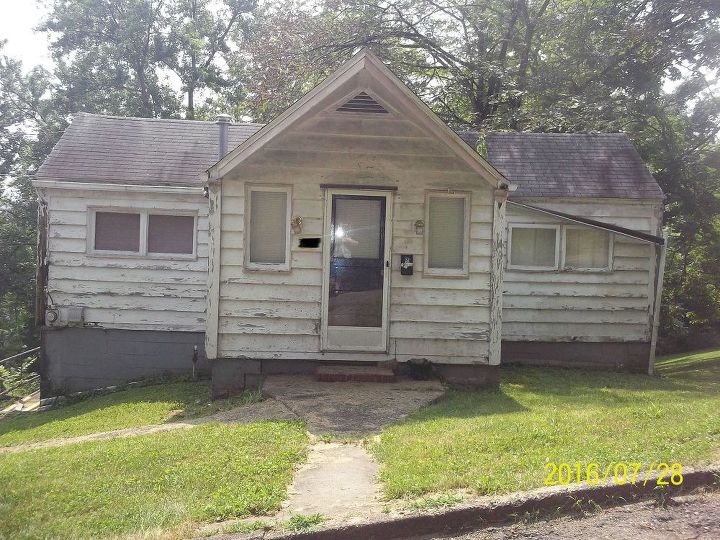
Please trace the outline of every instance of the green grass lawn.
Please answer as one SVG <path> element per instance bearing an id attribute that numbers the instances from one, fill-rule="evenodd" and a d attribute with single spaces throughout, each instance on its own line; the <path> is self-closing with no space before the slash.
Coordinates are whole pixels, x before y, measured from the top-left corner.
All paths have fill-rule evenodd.
<path id="1" fill-rule="evenodd" d="M 18 414 L 0 419 L 0 447 L 45 440 L 161 423 L 208 414 L 255 399 L 260 396 L 249 394 L 228 400 L 210 401 L 210 385 L 208 381 L 178 382 L 130 388 L 109 394 L 93 397 L 43 412 Z"/>
<path id="2" fill-rule="evenodd" d="M 503 370 L 500 390 L 479 392 L 451 391 L 446 399 L 413 415 L 403 422 L 385 429 L 373 450 L 381 465 L 381 475 L 386 496 L 396 498 L 467 488 L 479 494 L 503 493 L 542 486 L 546 477 L 545 463 L 597 463 L 602 467 L 614 462 L 641 462 L 647 467 L 651 462 L 668 461 L 689 465 L 711 460 L 720 461 L 720 349 L 691 355 L 679 355 L 658 360 L 658 377 L 542 368 L 509 368 Z"/>
<path id="3" fill-rule="evenodd" d="M 81 538 L 136 534 L 144 535 L 186 528 L 183 537 L 198 523 L 233 517 L 265 514 L 278 510 L 291 480 L 294 466 L 306 457 L 307 437 L 302 423 L 282 422 L 262 422 L 235 426 L 209 424 L 187 430 L 28 451 L 0 456 L 0 538 Z"/>

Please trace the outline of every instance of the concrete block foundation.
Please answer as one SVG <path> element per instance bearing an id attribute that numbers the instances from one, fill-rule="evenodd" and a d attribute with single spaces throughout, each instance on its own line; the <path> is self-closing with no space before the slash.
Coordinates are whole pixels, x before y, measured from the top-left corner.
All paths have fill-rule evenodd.
<path id="1" fill-rule="evenodd" d="M 557 367 L 623 371 L 637 373 L 647 373 L 649 362 L 650 342 L 520 342 L 502 341 L 502 364 L 515 364 L 548 367 Z"/>
<path id="2" fill-rule="evenodd" d="M 329 370 L 334 364 L 323 361 L 304 360 L 254 359 L 242 359 L 224 358 L 211 361 L 212 373 L 212 393 L 213 399 L 223 398 L 240 393 L 245 390 L 255 390 L 260 389 L 264 376 L 279 374 L 317 375 L 318 368 Z M 449 384 L 469 388 L 477 388 L 498 387 L 500 375 L 500 366 L 447 364 L 429 364 L 431 374 Z M 390 368 L 377 368 L 374 363 L 343 364 L 340 370 L 355 369 L 368 372 L 369 377 L 361 380 L 379 384 L 395 379 Z M 404 364 L 396 364 L 394 371 L 398 374 L 406 376 L 410 375 Z M 350 380 L 342 377 L 338 378 L 324 378 L 325 382 L 335 382 Z M 391 375 L 377 377 L 373 370 L 386 372 Z M 356 382 L 360 379 L 352 379 Z"/>
<path id="3" fill-rule="evenodd" d="M 481 364 L 475 365 L 453 364 L 433 364 L 432 366 L 434 371 L 440 378 L 444 382 L 451 385 L 470 389 L 491 388 L 495 388 L 499 386 L 500 378 L 500 366 L 496 365 L 487 365 Z"/>
<path id="4" fill-rule="evenodd" d="M 204 352 L 204 333 L 142 330 L 122 330 L 80 327 L 76 328 L 42 328 L 41 333 L 42 352 L 39 365 L 41 378 L 41 396 L 45 397 L 95 389 L 153 377 L 192 375 L 194 347 L 198 347 L 198 374 L 209 374 L 209 367 Z"/>

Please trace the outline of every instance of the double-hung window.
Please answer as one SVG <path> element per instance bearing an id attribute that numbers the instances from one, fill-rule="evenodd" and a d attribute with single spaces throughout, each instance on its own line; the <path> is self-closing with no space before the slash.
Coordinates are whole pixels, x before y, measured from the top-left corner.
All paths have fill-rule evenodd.
<path id="1" fill-rule="evenodd" d="M 508 269 L 537 270 L 553 270 L 558 268 L 559 256 L 559 239 L 560 225 L 536 225 L 529 224 L 525 225 L 509 225 L 509 258 Z"/>
<path id="2" fill-rule="evenodd" d="M 253 185 L 247 187 L 246 198 L 246 228 L 245 267 L 252 270 L 265 270 L 286 271 L 290 270 L 290 248 L 291 236 L 289 230 L 291 218 L 291 188 L 283 186 L 267 186 Z"/>
<path id="3" fill-rule="evenodd" d="M 565 226 L 564 233 L 563 268 L 569 270 L 606 270 L 610 268 L 611 256 L 611 234 L 604 230 L 586 227 Z"/>
<path id="4" fill-rule="evenodd" d="M 122 209 L 92 209 L 90 213 L 91 234 L 88 240 L 89 252 L 96 255 L 113 255 L 146 256 L 161 258 L 191 258 L 196 256 L 196 214 L 179 213 L 161 213 L 151 210 L 134 211 Z"/>
<path id="5" fill-rule="evenodd" d="M 508 269 L 525 270 L 547 270 L 604 271 L 612 268 L 612 235 L 607 231 L 591 227 L 568 225 L 522 224 L 510 224 L 508 238 L 509 245 L 508 256 Z"/>
<path id="6" fill-rule="evenodd" d="M 426 217 L 425 222 L 425 245 L 424 274 L 434 276 L 467 276 L 469 267 L 470 206 L 471 202 L 470 193 L 427 192 L 425 206 Z"/>

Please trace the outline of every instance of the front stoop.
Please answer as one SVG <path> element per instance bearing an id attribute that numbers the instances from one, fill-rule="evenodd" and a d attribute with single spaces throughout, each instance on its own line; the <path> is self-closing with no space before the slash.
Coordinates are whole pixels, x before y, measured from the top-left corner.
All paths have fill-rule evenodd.
<path id="1" fill-rule="evenodd" d="M 320 366 L 315 369 L 315 379 L 322 382 L 361 382 L 384 383 L 391 383 L 396 381 L 396 377 L 394 373 L 391 369 L 374 366 L 336 366 L 331 365 L 327 366 Z"/>

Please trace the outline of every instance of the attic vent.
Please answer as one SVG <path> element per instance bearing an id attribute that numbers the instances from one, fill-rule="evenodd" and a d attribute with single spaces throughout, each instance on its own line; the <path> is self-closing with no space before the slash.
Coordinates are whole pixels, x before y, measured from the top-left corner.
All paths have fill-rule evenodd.
<path id="1" fill-rule="evenodd" d="M 362 92 L 351 99 L 344 104 L 337 108 L 337 111 L 342 112 L 368 113 L 379 114 L 386 114 L 389 112 L 384 108 L 381 105 L 365 92 Z"/>

